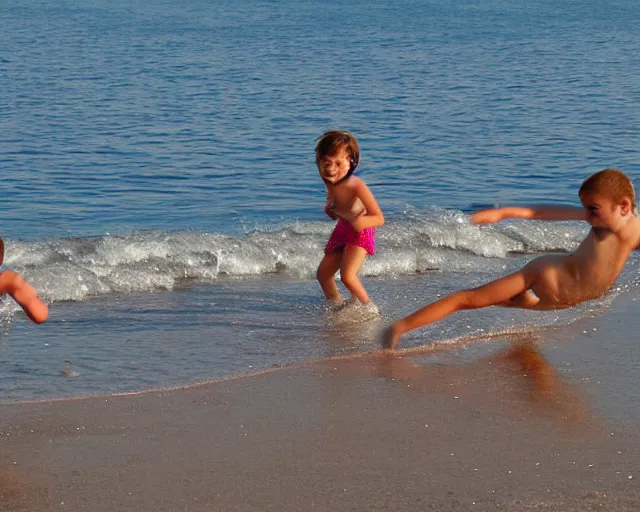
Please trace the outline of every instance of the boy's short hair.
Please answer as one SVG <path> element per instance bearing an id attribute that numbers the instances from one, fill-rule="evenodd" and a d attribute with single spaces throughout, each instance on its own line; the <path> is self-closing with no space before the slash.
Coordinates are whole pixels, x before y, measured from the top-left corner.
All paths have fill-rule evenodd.
<path id="1" fill-rule="evenodd" d="M 343 148 L 347 151 L 351 162 L 351 168 L 350 172 L 354 171 L 358 164 L 360 155 L 360 151 L 359 146 L 355 137 L 346 131 L 336 130 L 329 130 L 319 137 L 315 149 L 317 166 L 319 166 L 321 160 L 327 156 L 334 155 Z"/>
<path id="2" fill-rule="evenodd" d="M 623 172 L 616 169 L 609 168 L 598 172 L 590 176 L 584 181 L 579 190 L 580 197 L 584 193 L 595 193 L 604 196 L 615 203 L 619 203 L 625 196 L 631 200 L 632 207 L 635 211 L 636 204 L 636 200 L 634 188 L 632 183 L 628 176 Z"/>

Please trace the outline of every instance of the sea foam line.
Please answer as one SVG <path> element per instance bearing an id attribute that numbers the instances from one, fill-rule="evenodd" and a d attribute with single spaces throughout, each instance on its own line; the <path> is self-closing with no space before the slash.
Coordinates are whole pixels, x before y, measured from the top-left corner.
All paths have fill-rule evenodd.
<path id="1" fill-rule="evenodd" d="M 93 237 L 56 239 L 37 242 L 7 241 L 7 264 L 24 274 L 48 301 L 76 301 L 102 295 L 174 289 L 177 284 L 184 282 L 214 282 L 223 277 L 248 278 L 277 273 L 296 280 L 313 279 L 327 239 L 333 226 L 331 222 L 294 222 L 277 227 L 235 235 L 212 234 L 187 231 L 154 231 Z M 540 223 L 524 222 L 486 227 L 473 226 L 461 212 L 439 211 L 426 215 L 407 215 L 390 221 L 377 231 L 377 255 L 366 260 L 362 270 L 362 276 L 392 277 L 432 271 L 457 272 L 486 272 L 495 270 L 497 261 L 516 255 L 553 251 L 562 252 L 574 249 L 585 234 L 584 225 L 568 223 Z"/>

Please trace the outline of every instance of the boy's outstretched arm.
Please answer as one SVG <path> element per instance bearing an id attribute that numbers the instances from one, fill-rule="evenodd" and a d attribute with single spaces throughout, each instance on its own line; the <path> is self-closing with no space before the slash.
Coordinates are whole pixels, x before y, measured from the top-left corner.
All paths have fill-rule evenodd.
<path id="1" fill-rule="evenodd" d="M 48 318 L 48 307 L 37 295 L 36 291 L 22 276 L 11 270 L 5 270 L 0 273 L 0 294 L 9 294 L 22 308 L 27 316 L 35 323 L 42 323 Z"/>
<path id="2" fill-rule="evenodd" d="M 586 213 L 583 207 L 557 205 L 544 205 L 546 206 L 528 207 L 507 207 L 487 209 L 479 211 L 471 215 L 471 222 L 477 224 L 485 224 L 498 222 L 507 218 L 514 218 L 563 221 L 564 220 L 586 220 Z"/>

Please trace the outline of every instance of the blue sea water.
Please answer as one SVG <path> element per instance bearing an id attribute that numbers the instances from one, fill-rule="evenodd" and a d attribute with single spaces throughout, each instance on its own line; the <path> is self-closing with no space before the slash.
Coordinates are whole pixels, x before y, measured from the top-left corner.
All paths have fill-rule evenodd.
<path id="1" fill-rule="evenodd" d="M 32 282 L 51 306 L 50 322 L 32 326 L 10 301 L 0 306 L 0 400 L 17 400 L 121 392 L 185 384 L 307 360 L 374 349 L 378 324 L 328 321 L 314 274 L 333 224 L 323 214 L 324 188 L 316 171 L 313 151 L 316 138 L 330 127 L 351 130 L 363 150 L 359 172 L 379 201 L 388 222 L 378 230 L 378 254 L 364 264 L 365 283 L 385 322 L 455 288 L 478 284 L 516 268 L 540 252 L 572 250 L 586 233 L 586 226 L 572 223 L 509 222 L 483 229 L 469 224 L 466 213 L 491 204 L 577 203 L 577 189 L 586 175 L 606 167 L 620 167 L 637 182 L 639 168 L 640 84 L 640 4 L 632 0 L 526 1 L 521 0 L 349 2 L 195 0 L 187 3 L 86 0 L 51 2 L 0 2 L 0 168 L 2 172 L 1 233 L 7 245 L 6 262 Z M 533 317 L 526 312 L 490 312 L 447 321 L 407 339 L 410 346 L 496 329 L 567 324 L 591 311 L 587 308 Z M 621 278 L 619 293 L 633 293 L 638 260 L 633 256 Z"/>

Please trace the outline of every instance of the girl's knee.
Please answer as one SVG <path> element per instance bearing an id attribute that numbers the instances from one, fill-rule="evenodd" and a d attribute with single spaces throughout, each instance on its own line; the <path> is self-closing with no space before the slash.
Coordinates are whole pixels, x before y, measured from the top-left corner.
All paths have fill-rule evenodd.
<path id="1" fill-rule="evenodd" d="M 341 280 L 344 285 L 348 288 L 354 285 L 358 285 L 360 282 L 356 274 L 349 273 L 345 273 L 341 272 Z"/>
<path id="2" fill-rule="evenodd" d="M 321 283 L 329 282 L 330 281 L 334 279 L 335 274 L 330 274 L 327 270 L 322 268 L 323 267 L 319 267 L 317 270 L 316 275 L 316 279 Z"/>

